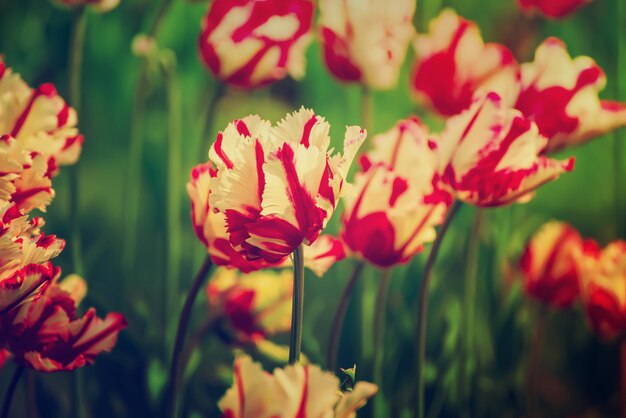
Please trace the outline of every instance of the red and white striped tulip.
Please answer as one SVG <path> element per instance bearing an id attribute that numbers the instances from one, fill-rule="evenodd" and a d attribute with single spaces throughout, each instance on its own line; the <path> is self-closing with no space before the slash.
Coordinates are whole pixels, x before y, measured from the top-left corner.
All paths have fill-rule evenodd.
<path id="1" fill-rule="evenodd" d="M 342 81 L 360 83 L 372 89 L 381 90 L 391 89 L 397 85 L 400 69 L 404 62 L 409 44 L 414 35 L 413 16 L 415 9 L 415 1 L 411 0 L 320 0 L 320 26 L 324 60 L 331 74 Z"/>
<path id="2" fill-rule="evenodd" d="M 348 171 L 354 157 L 365 138 L 365 130 L 355 126 L 347 128 L 344 140 L 344 153 L 330 155 L 329 124 L 321 117 L 304 108 L 288 116 L 272 128 L 269 123 L 253 116 L 231 123 L 217 138 L 209 153 L 210 160 L 216 165 L 217 173 L 210 181 L 209 205 L 225 216 L 229 240 L 233 247 L 251 261 L 261 259 L 271 263 L 280 262 L 302 244 L 311 245 L 318 237 L 333 213 L 344 188 Z"/>
<path id="3" fill-rule="evenodd" d="M 538 12 L 550 18 L 563 18 L 573 13 L 581 7 L 591 2 L 591 0 L 518 0 L 518 3 L 521 9 L 527 12 Z"/>
<path id="4" fill-rule="evenodd" d="M 234 268 L 247 273 L 270 267 L 282 267 L 289 263 L 287 256 L 275 263 L 270 263 L 261 259 L 249 261 L 242 254 L 235 250 L 230 242 L 224 214 L 212 210 L 209 204 L 210 185 L 211 177 L 216 175 L 216 171 L 209 162 L 192 168 L 190 182 L 186 185 L 191 201 L 191 213 L 192 221 L 197 237 L 206 246 L 214 264 L 230 268 Z M 346 257 L 345 249 L 341 241 L 328 235 L 321 235 L 312 245 L 305 248 L 304 255 L 305 266 L 321 277 L 333 264 Z"/>
<path id="5" fill-rule="evenodd" d="M 524 281 L 524 290 L 531 297 L 541 301 L 550 306 L 560 308 L 569 308 L 578 300 L 580 293 L 579 260 L 587 253 L 597 251 L 597 244 L 592 241 L 584 241 L 580 234 L 571 226 L 562 222 L 551 221 L 545 224 L 529 241 L 520 260 L 520 265 Z"/>
<path id="6" fill-rule="evenodd" d="M 581 294 L 586 314 L 593 329 L 599 336 L 605 339 L 611 339 L 626 336 L 626 241 L 616 241 L 611 243 L 600 252 L 582 259 L 581 278 Z"/>
<path id="7" fill-rule="evenodd" d="M 523 112 L 525 116 L 536 123 L 541 134 L 549 139 L 546 151 L 551 152 L 582 143 L 592 138 L 626 125 L 626 104 L 598 99 L 598 94 L 606 86 L 606 78 L 604 72 L 591 57 L 581 56 L 572 60 L 563 42 L 556 38 L 548 38 L 536 49 L 534 62 L 521 65 L 521 91 L 515 107 Z"/>
<path id="8" fill-rule="evenodd" d="M 343 220 L 342 238 L 351 251 L 368 261 L 380 267 L 388 267 L 409 261 L 415 254 L 423 249 L 423 244 L 434 240 L 436 233 L 434 228 L 443 221 L 448 206 L 451 202 L 451 196 L 440 188 L 437 156 L 431 148 L 432 141 L 425 129 L 417 119 L 409 119 L 398 122 L 391 130 L 374 138 L 374 149 L 363 156 L 361 160 L 363 171 L 357 173 L 355 183 L 356 193 L 346 196 Z"/>
<path id="9" fill-rule="evenodd" d="M 340 383 L 333 373 L 322 371 L 318 366 L 297 364 L 287 366 L 283 369 L 275 369 L 273 374 L 264 371 L 258 363 L 254 363 L 248 356 L 238 356 L 234 363 L 234 383 L 217 405 L 223 411 L 222 418 L 257 418 L 262 417 L 291 418 L 303 416 L 314 418 L 352 418 L 356 416 L 356 410 L 365 404 L 367 400 L 377 392 L 377 386 L 367 382 L 358 382 L 352 392 L 343 394 L 340 389 Z"/>
<path id="10" fill-rule="evenodd" d="M 215 0 L 211 4 L 207 15 L 203 20 L 199 44 L 202 59 L 212 73 L 223 82 L 243 88 L 253 88 L 279 80 L 288 75 L 300 79 L 305 73 L 305 51 L 312 38 L 311 28 L 314 11 L 314 4 L 312 0 Z"/>
<path id="11" fill-rule="evenodd" d="M 414 44 L 417 57 L 414 66 L 411 85 L 418 101 L 444 116 L 455 115 L 469 108 L 476 94 L 492 91 L 497 92 L 507 104 L 513 104 L 519 89 L 519 67 L 511 52 L 502 45 L 494 43 L 484 43 L 477 25 L 473 22 L 460 17 L 452 9 L 444 9 L 439 16 L 430 22 L 428 33 L 418 35 Z"/>
<path id="12" fill-rule="evenodd" d="M 551 159 L 543 155 L 548 141 L 546 137 L 541 136 L 535 123 L 525 118 L 519 111 L 507 107 L 496 93 L 489 93 L 475 100 L 470 108 L 459 115 L 449 118 L 437 144 L 442 172 L 442 179 L 454 192 L 458 199 L 479 206 L 500 206 L 516 202 L 521 203 L 531 199 L 535 190 L 544 184 L 554 180 L 563 173 L 573 170 L 574 158 L 563 161 Z"/>
<path id="13" fill-rule="evenodd" d="M 0 136 L 13 136 L 28 153 L 36 153 L 44 157 L 54 172 L 57 165 L 63 165 L 74 164 L 78 159 L 81 151 L 83 139 L 76 128 L 77 120 L 76 112 L 60 97 L 52 84 L 43 84 L 33 90 L 23 81 L 19 75 L 12 72 L 0 58 Z"/>
<path id="14" fill-rule="evenodd" d="M 105 351 L 110 351 L 116 342 L 119 331 L 126 327 L 126 320 L 121 314 L 110 313 L 103 319 L 97 317 L 94 308 L 89 309 L 84 315 L 79 317 L 76 311 L 79 300 L 85 294 L 81 290 L 85 285 L 77 286 L 76 279 L 72 279 L 68 285 L 57 281 L 57 277 L 35 298 L 25 301 L 1 317 L 0 339 L 11 352 L 16 363 L 43 372 L 50 372 L 75 369 L 92 363 L 97 355 Z M 55 273 L 58 277 L 59 270 L 55 268 Z"/>
<path id="15" fill-rule="evenodd" d="M 263 270 L 247 274 L 243 274 L 233 270 L 219 269 L 207 286 L 207 298 L 210 314 L 220 316 L 223 330 L 237 343 L 253 343 L 276 334 L 289 331 L 291 324 L 291 301 L 293 293 L 293 275 L 288 269 L 279 272 L 272 270 Z"/>

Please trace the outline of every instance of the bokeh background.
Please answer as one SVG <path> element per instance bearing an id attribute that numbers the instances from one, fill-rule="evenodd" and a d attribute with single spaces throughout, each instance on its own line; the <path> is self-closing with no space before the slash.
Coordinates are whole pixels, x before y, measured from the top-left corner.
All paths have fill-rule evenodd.
<path id="1" fill-rule="evenodd" d="M 181 209 L 182 250 L 178 283 L 166 284 L 167 206 L 168 97 L 163 72 L 150 68 L 146 91 L 145 122 L 135 126 L 143 142 L 137 247 L 129 250 L 126 229 L 129 144 L 138 76 L 142 61 L 130 51 L 134 36 L 148 31 L 161 2 L 154 0 L 123 0 L 118 9 L 103 15 L 89 13 L 87 30 L 79 126 L 86 139 L 80 163 L 80 214 L 85 272 L 90 289 L 86 305 L 95 305 L 100 312 L 119 311 L 130 321 L 112 354 L 100 356 L 94 365 L 76 374 L 28 374 L 14 401 L 14 416 L 26 416 L 26 402 L 34 403 L 36 417 L 157 417 L 177 317 L 186 290 L 204 257 L 204 249 L 193 234 L 189 218 L 189 204 L 184 188 L 190 168 L 197 163 L 201 141 L 210 141 L 228 121 L 254 112 L 273 121 L 304 104 L 329 120 L 334 143 L 341 144 L 345 125 L 360 124 L 360 88 L 337 83 L 324 68 L 317 41 L 308 48 L 306 77 L 300 81 L 287 80 L 254 92 L 229 90 L 219 104 L 211 135 L 203 134 L 208 105 L 216 84 L 198 58 L 197 39 L 207 1 L 173 1 L 158 35 L 158 48 L 171 50 L 179 89 L 183 160 L 177 199 Z M 601 244 L 625 236 L 626 134 L 623 130 L 563 154 L 577 157 L 575 171 L 542 188 L 532 203 L 484 211 L 480 239 L 473 248 L 469 240 L 476 209 L 464 206 L 445 240 L 432 288 L 428 334 L 427 398 L 431 417 L 521 417 L 526 397 L 525 372 L 529 344 L 540 308 L 522 295 L 515 266 L 526 239 L 547 219 L 570 221 L 584 236 L 596 238 Z M 535 47 L 548 35 L 563 38 L 572 56 L 590 55 L 604 68 L 609 82 L 602 97 L 626 99 L 626 65 L 618 71 L 618 44 L 625 44 L 624 17 L 617 14 L 617 0 L 597 0 L 566 20 L 553 22 L 521 15 L 514 0 L 425 0 L 417 6 L 416 24 L 420 29 L 445 6 L 478 23 L 486 40 L 506 43 L 522 61 L 530 60 Z M 619 408 L 618 345 L 601 342 L 591 334 L 579 309 L 550 314 L 536 391 L 545 417 L 615 417 Z M 44 0 L 0 0 L 0 55 L 31 85 L 52 81 L 64 97 L 68 98 L 68 48 L 73 14 Z M 387 325 L 384 379 L 380 417 L 407 416 L 414 394 L 414 337 L 417 290 L 426 254 L 419 254 L 409 265 L 393 270 Z M 216 402 L 230 384 L 233 349 L 213 334 L 194 355 L 185 375 L 184 412 L 188 417 L 217 416 Z M 320 279 L 306 273 L 303 351 L 313 363 L 323 364 L 331 319 L 354 262 L 344 259 Z M 372 317 L 379 271 L 369 266 L 348 312 L 339 360 L 342 368 L 357 364 L 357 378 L 369 379 L 372 350 Z M 370 135 L 389 129 L 396 120 L 416 113 L 435 129 L 444 123 L 412 102 L 408 81 L 413 54 L 411 50 L 397 89 L 374 94 Z M 57 195 L 46 216 L 46 231 L 68 239 L 68 247 L 56 261 L 70 274 L 69 170 L 64 170 L 54 183 Z M 464 328 L 464 284 L 475 269 L 478 280 L 474 325 Z M 203 294 L 195 305 L 194 324 L 199 325 L 208 314 Z M 256 352 L 255 357 L 271 368 L 281 364 L 269 354 Z M 0 389 L 4 390 L 14 366 L 8 363 L 0 373 Z M 479 250 L 477 265 L 468 265 L 467 253 Z M 77 409 L 72 393 L 81 392 L 82 406 Z M 334 233 L 339 222 L 336 215 L 329 228 Z M 28 385 L 35 399 L 26 397 Z M 286 335 L 275 342 L 287 343 Z"/>

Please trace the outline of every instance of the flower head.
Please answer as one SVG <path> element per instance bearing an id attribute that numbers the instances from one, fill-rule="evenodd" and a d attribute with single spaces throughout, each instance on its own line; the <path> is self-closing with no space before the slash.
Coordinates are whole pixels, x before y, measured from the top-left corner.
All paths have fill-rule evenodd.
<path id="1" fill-rule="evenodd" d="M 21 78 L 6 67 L 0 56 L 0 136 L 6 138 L 11 135 L 27 153 L 35 153 L 43 157 L 48 171 L 56 172 L 56 165 L 74 164 L 80 155 L 83 139 L 76 128 L 77 120 L 76 112 L 60 97 L 52 84 L 43 84 L 35 89 L 28 87 Z"/>
<path id="2" fill-rule="evenodd" d="M 271 270 L 264 270 L 247 274 L 242 274 L 234 270 L 220 269 L 207 285 L 207 299 L 211 313 L 222 318 L 222 324 L 224 331 L 238 343 L 254 342 L 272 335 L 289 331 L 291 324 L 291 302 L 293 291 L 293 275 L 288 269 L 278 272 Z"/>
<path id="3" fill-rule="evenodd" d="M 589 3 L 592 0 L 518 0 L 518 3 L 521 9 L 525 11 L 538 11 L 550 18 L 562 18 L 574 12 L 579 8 Z"/>
<path id="4" fill-rule="evenodd" d="M 75 369 L 91 363 L 97 355 L 104 351 L 110 351 L 115 344 L 119 331 L 126 327 L 126 321 L 122 315 L 115 313 L 110 313 L 103 319 L 97 317 L 93 308 L 89 309 L 83 316 L 78 316 L 76 311 L 78 302 L 84 293 L 81 289 L 86 285 L 76 283 L 77 278 L 72 278 L 69 283 L 58 282 L 59 269 L 55 269 L 56 276 L 44 290 L 35 298 L 25 301 L 1 317 L 0 338 L 12 353 L 14 361 L 21 365 L 45 372 Z"/>
<path id="5" fill-rule="evenodd" d="M 415 44 L 417 58 L 415 64 L 412 79 L 412 88 L 418 100 L 443 115 L 448 116 L 455 115 L 468 108 L 476 94 L 491 91 L 497 92 L 507 104 L 512 104 L 517 96 L 519 72 L 518 66 L 511 52 L 504 45 L 483 42 L 478 26 L 474 23 L 459 16 L 452 9 L 446 9 L 429 24 L 429 33 L 418 35 Z"/>
<path id="6" fill-rule="evenodd" d="M 415 10 L 415 1 L 411 0 L 321 0 L 320 5 L 320 25 L 324 60 L 331 73 L 340 80 L 350 82 L 359 82 L 373 89 L 391 89 L 397 84 L 400 69 L 404 61 L 409 43 L 415 32 L 412 21 Z"/>
<path id="7" fill-rule="evenodd" d="M 497 94 L 490 93 L 475 100 L 470 109 L 449 119 L 437 145 L 444 182 L 453 190 L 459 199 L 479 206 L 496 206 L 527 201 L 532 198 L 532 192 L 542 185 L 558 178 L 560 174 L 573 169 L 574 158 L 563 161 L 554 160 L 542 155 L 548 140 L 541 136 L 536 125 L 514 109 L 507 108 Z"/>
<path id="8" fill-rule="evenodd" d="M 550 152 L 581 143 L 617 128 L 626 125 L 626 104 L 609 101 L 600 100 L 598 94 L 606 84 L 605 74 L 592 58 L 584 56 L 571 59 L 563 42 L 555 38 L 548 38 L 537 48 L 534 62 L 521 65 L 521 90 L 515 106 L 528 118 L 536 123 L 541 134 L 549 139 L 546 152 Z"/>
<path id="9" fill-rule="evenodd" d="M 355 182 L 356 192 L 345 198 L 345 206 L 342 237 L 348 247 L 359 256 L 376 265 L 386 267 L 405 262 L 423 248 L 423 244 L 436 238 L 434 227 L 442 222 L 447 208 L 452 199 L 448 193 L 440 189 L 437 156 L 430 147 L 432 141 L 425 129 L 416 118 L 399 121 L 390 131 L 374 137 L 374 149 L 362 157 L 361 162 L 363 170 L 357 174 Z"/>
<path id="10" fill-rule="evenodd" d="M 611 339 L 626 335 L 626 241 L 617 241 L 610 244 L 601 251 L 586 257 L 582 260 L 581 275 L 581 295 L 587 316 L 595 332 L 604 339 Z"/>
<path id="11" fill-rule="evenodd" d="M 529 296 L 542 301 L 550 306 L 562 308 L 570 307 L 579 298 L 579 268 L 578 264 L 584 253 L 595 252 L 597 245 L 592 241 L 584 241 L 578 232 L 570 225 L 560 222 L 553 221 L 545 224 L 529 241 L 521 258 L 520 265 L 524 280 L 524 289 Z"/>
<path id="12" fill-rule="evenodd" d="M 283 78 L 288 74 L 295 78 L 304 76 L 305 64 L 304 52 L 311 39 L 311 28 L 314 9 L 313 0 L 214 0 L 210 6 L 208 13 L 204 19 L 199 45 L 202 58 L 209 69 L 215 76 L 226 83 L 245 88 L 251 88 L 270 83 Z"/>
<path id="13" fill-rule="evenodd" d="M 360 127 L 348 127 L 344 141 L 344 153 L 331 156 L 329 126 L 323 118 L 304 108 L 288 116 L 275 127 L 253 115 L 231 123 L 217 138 L 209 153 L 210 161 L 216 165 L 216 175 L 210 179 L 209 203 L 213 210 L 222 213 L 225 217 L 229 240 L 233 247 L 250 261 L 262 259 L 270 263 L 280 262 L 302 244 L 310 245 L 316 240 L 332 214 L 342 193 L 349 167 L 366 134 Z"/>
<path id="14" fill-rule="evenodd" d="M 234 383 L 221 400 L 218 405 L 223 412 L 222 418 L 288 418 L 300 416 L 315 418 L 353 418 L 357 409 L 361 407 L 377 390 L 377 386 L 366 382 L 358 382 L 352 392 L 342 394 L 339 387 L 339 380 L 332 373 L 322 371 L 318 366 L 296 364 L 288 366 L 283 369 L 275 369 L 273 374 L 265 372 L 259 364 L 255 363 L 247 356 L 240 356 L 235 359 L 234 368 Z"/>

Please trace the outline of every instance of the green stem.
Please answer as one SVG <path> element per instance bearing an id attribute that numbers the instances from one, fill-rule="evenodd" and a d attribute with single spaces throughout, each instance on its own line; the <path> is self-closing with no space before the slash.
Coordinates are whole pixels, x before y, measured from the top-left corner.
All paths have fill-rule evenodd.
<path id="1" fill-rule="evenodd" d="M 463 315 L 464 323 L 463 322 L 460 356 L 460 376 L 457 383 L 457 387 L 459 399 L 462 399 L 463 391 L 469 390 L 473 387 L 470 383 L 470 373 L 468 369 L 468 360 L 473 354 L 473 337 L 477 284 L 478 254 L 481 231 L 484 218 L 484 209 L 480 208 L 476 208 L 471 234 L 469 240 L 466 258 L 466 271 L 464 295 L 464 308 L 465 314 Z"/>
<path id="2" fill-rule="evenodd" d="M 166 271 L 164 322 L 166 329 L 171 329 L 168 325 L 169 321 L 176 309 L 179 291 L 180 262 L 182 254 L 181 208 L 182 160 L 181 151 L 182 143 L 181 100 L 176 67 L 176 59 L 172 51 L 169 59 L 164 65 L 164 72 L 168 102 L 169 132 L 167 166 L 167 192 L 166 197 L 167 219 L 167 253 L 166 257 L 167 273 Z"/>
<path id="3" fill-rule="evenodd" d="M 207 256 L 195 278 L 188 293 L 181 312 L 177 329 L 170 367 L 167 390 L 165 394 L 165 416 L 171 418 L 176 417 L 177 405 L 178 388 L 180 380 L 180 373 L 181 355 L 195 300 L 213 264 L 210 257 Z"/>
<path id="4" fill-rule="evenodd" d="M 376 405 L 382 401 L 383 370 L 384 362 L 385 335 L 386 331 L 386 311 L 390 284 L 392 275 L 390 269 L 385 269 L 380 280 L 378 289 L 374 317 L 374 331 L 373 336 L 374 358 L 374 377 L 373 382 L 379 387 L 379 394 L 374 399 L 374 409 L 376 412 Z"/>
<path id="5" fill-rule="evenodd" d="M 217 113 L 218 103 L 223 96 L 226 90 L 225 85 L 219 81 L 217 81 L 210 99 L 208 106 L 204 127 L 202 131 L 202 136 L 200 139 L 199 154 L 198 161 L 203 162 L 207 161 L 209 148 L 215 139 L 213 136 L 213 127 Z"/>
<path id="6" fill-rule="evenodd" d="M 299 362 L 300 358 L 302 337 L 303 310 L 304 296 L 304 269 L 303 246 L 301 245 L 295 249 L 293 255 L 294 277 L 294 283 L 292 305 L 292 318 L 290 338 L 289 360 L 289 364 L 293 364 Z"/>
<path id="7" fill-rule="evenodd" d="M 547 320 L 549 312 L 547 306 L 543 305 L 539 311 L 538 318 L 536 323 L 532 340 L 530 347 L 527 371 L 526 403 L 527 407 L 526 413 L 528 417 L 532 417 L 536 416 L 536 412 L 537 403 L 535 397 L 535 388 L 538 372 L 540 365 L 541 354 L 546 327 Z"/>
<path id="8" fill-rule="evenodd" d="M 138 220 L 141 190 L 141 170 L 143 150 L 143 132 L 148 84 L 148 72 L 149 64 L 148 59 L 144 58 L 141 64 L 134 96 L 129 141 L 129 152 L 127 169 L 125 203 L 123 218 L 124 219 L 122 244 L 123 265 L 129 273 L 135 260 L 138 229 Z M 173 2 L 172 0 L 163 0 L 150 27 L 148 34 L 148 38 L 156 38 L 164 20 Z"/>
<path id="9" fill-rule="evenodd" d="M 12 377 L 4 397 L 0 418 L 8 418 L 12 401 L 17 387 L 21 376 L 24 370 L 24 367 L 18 366 L 15 371 Z"/>
<path id="10" fill-rule="evenodd" d="M 353 272 L 343 292 L 336 312 L 332 323 L 327 353 L 327 369 L 330 371 L 335 371 L 337 366 L 338 352 L 341 334 L 346 313 L 354 287 L 356 284 L 365 265 L 362 261 L 358 261 L 354 268 Z"/>
<path id="11" fill-rule="evenodd" d="M 460 202 L 455 202 L 450 209 L 444 222 L 437 234 L 437 236 L 433 244 L 424 268 L 422 280 L 418 298 L 418 306 L 417 329 L 416 335 L 417 339 L 417 381 L 417 393 L 415 410 L 417 418 L 424 418 L 425 408 L 425 395 L 424 374 L 426 342 L 426 333 L 427 321 L 429 288 L 433 270 L 440 248 L 442 242 L 448 228 L 461 205 Z"/>

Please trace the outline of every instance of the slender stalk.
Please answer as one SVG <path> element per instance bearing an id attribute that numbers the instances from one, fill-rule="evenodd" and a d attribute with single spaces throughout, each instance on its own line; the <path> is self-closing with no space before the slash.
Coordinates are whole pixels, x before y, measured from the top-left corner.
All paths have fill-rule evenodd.
<path id="1" fill-rule="evenodd" d="M 24 367 L 18 366 L 15 371 L 12 377 L 4 397 L 0 418 L 8 418 L 11 405 L 15 392 L 22 374 L 24 370 Z"/>
<path id="2" fill-rule="evenodd" d="M 373 96 L 371 90 L 367 86 L 363 85 L 361 92 L 361 104 L 360 102 L 361 110 L 361 119 L 362 127 L 369 131 L 369 130 L 373 129 L 372 125 L 373 103 Z"/>
<path id="3" fill-rule="evenodd" d="M 212 143 L 214 138 L 212 138 L 213 132 L 213 127 L 217 113 L 218 103 L 224 95 L 226 90 L 224 84 L 218 81 L 217 81 L 210 99 L 208 106 L 204 127 L 202 131 L 202 136 L 200 139 L 198 162 L 205 162 L 207 159 L 210 144 Z"/>
<path id="4" fill-rule="evenodd" d="M 166 394 L 166 403 L 165 416 L 172 418 L 176 416 L 178 388 L 180 377 L 180 361 L 185 339 L 191 316 L 193 306 L 196 298 L 212 266 L 211 258 L 207 256 L 196 276 L 194 279 L 185 301 L 181 312 L 177 329 L 170 367 L 168 384 Z"/>
<path id="5" fill-rule="evenodd" d="M 478 252 L 480 241 L 481 230 L 484 218 L 484 210 L 476 207 L 476 211 L 467 250 L 466 259 L 466 271 L 464 295 L 464 324 L 463 322 L 460 356 L 460 377 L 457 383 L 457 387 L 460 396 L 464 394 L 460 393 L 465 389 L 473 387 L 469 382 L 468 358 L 473 354 L 473 329 L 475 313 L 477 282 Z"/>
<path id="6" fill-rule="evenodd" d="M 374 363 L 373 382 L 379 387 L 379 396 L 374 398 L 374 404 L 379 403 L 378 399 L 382 399 L 383 372 L 384 360 L 385 337 L 386 329 L 386 313 L 389 290 L 392 275 L 390 269 L 385 269 L 380 280 L 378 289 L 374 317 L 374 331 L 373 336 L 374 358 Z M 373 409 L 376 410 L 376 405 Z"/>
<path id="7" fill-rule="evenodd" d="M 365 265 L 362 261 L 358 261 L 354 268 L 353 272 L 343 292 L 332 324 L 327 353 L 327 369 L 331 371 L 335 371 L 337 366 L 338 351 L 343 324 L 352 293 L 355 286 Z"/>
<path id="8" fill-rule="evenodd" d="M 169 320 L 174 317 L 179 289 L 180 262 L 182 253 L 181 208 L 182 140 L 181 103 L 180 90 L 176 68 L 176 58 L 173 52 L 167 55 L 168 59 L 163 66 L 168 100 L 169 132 L 167 166 L 167 183 L 166 204 L 167 212 L 166 223 L 167 227 L 166 282 L 164 288 L 165 292 L 164 311 L 164 323 L 169 330 Z"/>
<path id="9" fill-rule="evenodd" d="M 546 327 L 547 320 L 549 312 L 547 306 L 541 306 L 539 312 L 530 348 L 527 373 L 527 378 L 526 399 L 527 409 L 526 413 L 528 417 L 532 417 L 536 416 L 536 409 L 537 403 L 534 395 L 535 393 L 535 386 L 540 365 L 541 354 Z"/>
<path id="10" fill-rule="evenodd" d="M 289 360 L 289 364 L 293 364 L 299 362 L 300 358 L 302 337 L 302 332 L 304 293 L 304 269 L 303 246 L 301 245 L 295 249 L 293 255 L 294 277 L 294 284 L 292 304 L 292 317 L 290 339 Z"/>
<path id="11" fill-rule="evenodd" d="M 149 64 L 148 59 L 143 59 L 141 64 L 134 96 L 129 139 L 129 152 L 126 176 L 126 186 L 124 214 L 123 237 L 122 242 L 124 247 L 122 251 L 123 255 L 123 265 L 128 272 L 131 268 L 135 258 L 138 228 L 138 221 L 141 185 L 141 167 L 143 151 L 143 132 L 148 84 L 148 72 Z M 156 37 L 174 0 L 163 0 L 149 29 L 148 38 Z"/>
<path id="12" fill-rule="evenodd" d="M 78 112 L 80 112 L 81 88 L 82 70 L 85 36 L 87 21 L 87 15 L 85 7 L 80 7 L 75 11 L 70 44 L 69 67 L 69 95 L 70 105 Z M 82 250 L 79 215 L 79 165 L 77 162 L 70 170 L 70 185 L 69 189 L 70 211 L 71 233 L 71 249 L 73 269 L 76 274 L 83 275 Z"/>
<path id="13" fill-rule="evenodd" d="M 620 344 L 620 355 L 621 377 L 621 384 L 620 398 L 621 404 L 621 418 L 626 418 L 626 339 L 623 339 Z"/>
<path id="14" fill-rule="evenodd" d="M 426 333 L 428 306 L 428 298 L 429 288 L 433 270 L 439 251 L 442 242 L 448 228 L 461 205 L 460 202 L 455 202 L 450 209 L 444 222 L 440 229 L 434 242 L 425 265 L 420 289 L 418 297 L 418 306 L 417 329 L 416 335 L 417 339 L 417 379 L 416 416 L 420 418 L 424 418 L 425 408 L 425 391 L 423 371 L 425 365 Z"/>

